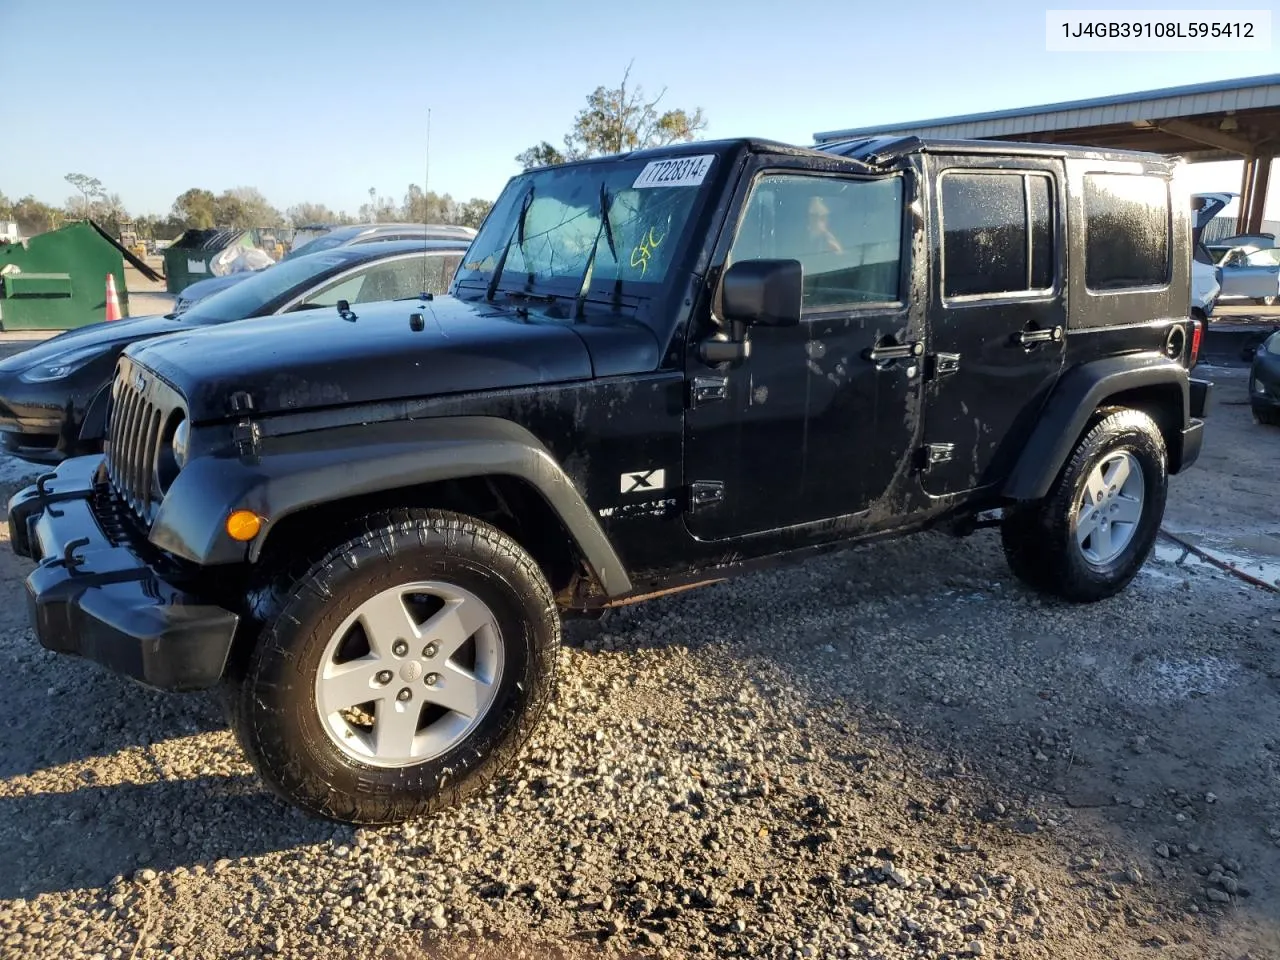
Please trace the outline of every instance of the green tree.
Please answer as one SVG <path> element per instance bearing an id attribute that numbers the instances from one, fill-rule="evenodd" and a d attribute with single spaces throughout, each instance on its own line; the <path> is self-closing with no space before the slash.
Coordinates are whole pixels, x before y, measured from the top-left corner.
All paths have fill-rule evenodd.
<path id="1" fill-rule="evenodd" d="M 691 113 L 683 109 L 672 109 L 659 114 L 658 105 L 667 91 L 663 88 L 654 99 L 647 99 L 641 87 L 628 88 L 632 64 L 628 63 L 620 84 L 614 88 L 597 87 L 587 98 L 587 104 L 577 115 L 569 132 L 565 135 L 563 152 L 545 141 L 522 152 L 515 159 L 526 169 L 573 160 L 615 154 L 693 140 L 707 127 L 707 121 L 700 107 Z"/>
<path id="2" fill-rule="evenodd" d="M 492 202 L 478 198 L 474 198 L 461 205 L 460 213 L 457 222 L 462 225 L 474 228 L 479 228 L 492 206 Z"/>
<path id="3" fill-rule="evenodd" d="M 177 197 L 172 206 L 172 216 L 183 224 L 184 229 L 209 229 L 215 225 L 215 195 L 210 191 L 199 188 L 192 188 Z"/>
<path id="4" fill-rule="evenodd" d="M 339 216 L 324 204 L 302 203 L 289 207 L 286 211 L 286 215 L 291 225 L 297 227 L 301 225 L 321 223 L 328 224 L 339 222 Z"/>
<path id="5" fill-rule="evenodd" d="M 565 154 L 545 140 L 539 144 L 527 149 L 516 156 L 516 161 L 521 164 L 524 170 L 564 163 L 568 159 Z"/>
<path id="6" fill-rule="evenodd" d="M 371 202 L 362 204 L 358 214 L 359 222 L 370 223 L 385 223 L 402 222 L 401 205 L 396 203 L 393 197 L 387 196 L 378 197 L 375 190 L 370 189 Z"/>
<path id="7" fill-rule="evenodd" d="M 60 226 L 65 216 L 63 212 L 36 199 L 28 194 L 14 204 L 12 210 L 12 219 L 16 221 L 20 232 L 25 236 L 31 236 L 52 230 Z"/>
<path id="8" fill-rule="evenodd" d="M 215 218 L 218 225 L 238 228 L 282 226 L 284 220 L 282 214 L 270 204 L 260 191 L 253 187 L 241 186 L 226 191 L 214 201 Z"/>
<path id="9" fill-rule="evenodd" d="M 448 194 L 440 195 L 430 191 L 423 195 L 422 188 L 415 184 L 409 184 L 399 214 L 395 219 L 413 223 L 452 224 L 458 222 L 461 206 Z"/>

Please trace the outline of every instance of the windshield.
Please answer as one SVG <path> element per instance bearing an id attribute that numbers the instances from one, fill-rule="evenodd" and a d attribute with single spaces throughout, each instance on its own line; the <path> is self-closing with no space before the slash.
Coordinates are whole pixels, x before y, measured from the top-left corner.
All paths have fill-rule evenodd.
<path id="1" fill-rule="evenodd" d="M 320 278 L 353 261 L 339 254 L 304 255 L 292 260 L 284 260 L 252 275 L 230 287 L 213 294 L 197 302 L 180 316 L 183 321 L 197 324 L 229 322 L 255 316 L 283 295 L 297 289 L 304 289 Z"/>
<path id="2" fill-rule="evenodd" d="M 281 258 L 281 262 L 295 258 L 325 251 L 346 244 L 344 239 L 330 235 L 321 237 L 311 240 L 296 248 Z"/>
<path id="3" fill-rule="evenodd" d="M 576 296 L 594 251 L 591 286 L 620 287 L 637 295 L 651 295 L 662 285 L 679 252 L 697 202 L 705 192 L 705 181 L 713 166 L 714 154 L 652 161 L 605 162 L 548 169 L 521 175 L 510 181 L 471 246 L 457 280 L 488 284 L 502 263 L 498 290 L 532 289 L 540 292 Z M 523 239 L 519 228 L 523 210 Z M 608 210 L 607 229 L 602 211 Z"/>

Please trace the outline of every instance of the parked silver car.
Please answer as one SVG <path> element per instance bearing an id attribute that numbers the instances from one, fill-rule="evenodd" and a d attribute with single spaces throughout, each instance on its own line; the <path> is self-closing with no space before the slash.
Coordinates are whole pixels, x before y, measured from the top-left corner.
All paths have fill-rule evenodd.
<path id="1" fill-rule="evenodd" d="M 281 259 L 281 263 L 298 257 L 340 247 L 381 241 L 421 239 L 426 240 L 463 240 L 469 242 L 477 234 L 473 228 L 458 225 L 440 224 L 386 223 L 382 224 L 362 224 L 336 227 L 324 234 L 295 247 Z M 201 280 L 187 286 L 178 294 L 172 313 L 173 317 L 180 316 L 195 303 L 213 294 L 232 286 L 259 271 L 245 271 Z"/>

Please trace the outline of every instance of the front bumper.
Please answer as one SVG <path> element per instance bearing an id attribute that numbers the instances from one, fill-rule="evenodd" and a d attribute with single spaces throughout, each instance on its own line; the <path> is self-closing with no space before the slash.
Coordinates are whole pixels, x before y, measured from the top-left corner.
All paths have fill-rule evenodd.
<path id="1" fill-rule="evenodd" d="M 65 461 L 57 470 L 11 497 L 8 506 L 9 534 L 13 551 L 38 563 L 26 580 L 29 618 L 41 645 L 55 652 L 85 658 L 158 690 L 187 691 L 211 687 L 221 680 L 239 621 L 238 614 L 206 602 L 165 582 L 128 543 L 114 541 L 103 529 L 93 505 L 101 493 L 97 478 L 101 457 L 84 457 Z"/>
<path id="2" fill-rule="evenodd" d="M 63 381 L 24 385 L 15 374 L 0 378 L 0 451 L 32 463 L 54 465 L 74 454 L 85 411 L 84 399 Z"/>

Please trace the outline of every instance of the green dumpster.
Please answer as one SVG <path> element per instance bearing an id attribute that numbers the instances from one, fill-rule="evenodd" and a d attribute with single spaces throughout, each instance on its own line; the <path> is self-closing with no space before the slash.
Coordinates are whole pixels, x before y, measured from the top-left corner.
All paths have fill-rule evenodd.
<path id="1" fill-rule="evenodd" d="M 210 266 L 212 259 L 230 246 L 253 247 L 254 243 L 249 231 L 242 229 L 211 228 L 207 229 L 189 229 L 164 251 L 164 262 L 167 292 L 177 294 L 191 284 L 213 276 Z"/>
<path id="2" fill-rule="evenodd" d="M 90 222 L 75 222 L 53 231 L 18 242 L 0 244 L 0 329 L 69 329 L 105 320 L 107 274 L 113 274 L 122 316 L 128 316 L 123 254 L 110 238 Z"/>

